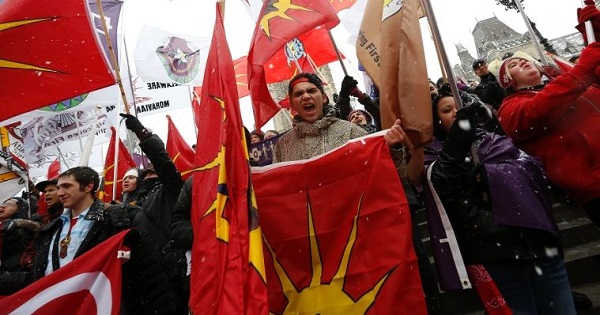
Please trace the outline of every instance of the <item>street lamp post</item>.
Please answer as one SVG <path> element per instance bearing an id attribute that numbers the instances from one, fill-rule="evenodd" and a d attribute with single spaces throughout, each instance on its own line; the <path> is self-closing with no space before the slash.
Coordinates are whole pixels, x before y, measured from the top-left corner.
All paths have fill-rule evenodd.
<path id="1" fill-rule="evenodd" d="M 546 38 L 542 36 L 542 35 L 537 28 L 535 23 L 529 19 L 528 15 L 525 15 L 536 37 L 539 38 L 540 42 L 543 46 L 545 50 L 551 53 L 556 55 L 558 54 L 556 51 Z M 497 5 L 501 5 L 505 6 L 505 10 L 507 11 L 514 8 L 517 12 L 520 12 L 518 6 L 515 2 L 515 0 L 495 0 Z M 520 4 L 525 0 L 519 0 Z"/>

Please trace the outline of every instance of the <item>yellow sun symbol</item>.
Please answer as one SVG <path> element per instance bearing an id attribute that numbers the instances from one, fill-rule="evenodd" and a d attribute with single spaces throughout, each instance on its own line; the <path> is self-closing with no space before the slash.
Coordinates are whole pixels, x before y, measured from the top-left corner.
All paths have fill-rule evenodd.
<path id="1" fill-rule="evenodd" d="M 29 70 L 41 71 L 54 72 L 58 72 L 51 69 L 43 68 L 32 65 L 22 63 L 3 59 L 0 59 L 0 68 L 9 68 Z M 39 19 L 35 19 L 19 21 L 12 22 L 0 23 L 0 32 L 9 29 L 21 26 L 44 21 L 51 19 L 49 18 L 41 18 Z"/>
<path id="2" fill-rule="evenodd" d="M 273 258 L 275 270 L 281 282 L 283 292 L 288 302 L 283 314 L 323 314 L 365 314 L 373 304 L 378 293 L 393 270 L 391 270 L 378 281 L 376 285 L 356 301 L 344 291 L 345 278 L 350 260 L 350 256 L 356 239 L 359 215 L 363 196 L 361 195 L 357 214 L 354 218 L 353 225 L 348 242 L 345 247 L 340 264 L 336 273 L 330 283 L 321 283 L 322 269 L 322 263 L 312 215 L 312 208 L 310 202 L 308 204 L 309 244 L 310 242 L 311 263 L 313 267 L 310 285 L 298 291 L 282 266 L 278 261 L 274 252 L 265 239 L 265 243 Z"/>
<path id="3" fill-rule="evenodd" d="M 286 12 L 291 9 L 308 11 L 312 11 L 311 9 L 296 5 L 292 4 L 290 0 L 269 0 L 268 4 L 262 17 L 259 23 L 261 29 L 265 32 L 266 36 L 270 38 L 270 33 L 269 22 L 272 18 L 279 17 L 283 19 L 295 21 L 294 19 L 289 16 Z"/>

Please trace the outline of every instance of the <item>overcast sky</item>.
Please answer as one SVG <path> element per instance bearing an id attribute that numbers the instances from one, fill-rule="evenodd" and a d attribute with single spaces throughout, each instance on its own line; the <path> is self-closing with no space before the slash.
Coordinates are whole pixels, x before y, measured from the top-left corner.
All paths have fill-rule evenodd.
<path id="1" fill-rule="evenodd" d="M 123 26 L 130 53 L 132 55 L 140 31 L 144 24 L 150 24 L 172 32 L 200 36 L 211 37 L 215 11 L 214 2 L 207 0 L 125 0 Z M 430 0 L 432 5 L 445 47 L 452 64 L 458 63 L 459 59 L 456 55 L 455 43 L 462 43 L 475 58 L 476 52 L 471 32 L 478 20 L 482 20 L 495 16 L 518 32 L 523 33 L 527 31 L 520 14 L 514 10 L 506 11 L 503 6 L 496 5 L 495 0 Z M 581 0 L 527 0 L 522 3 L 530 19 L 535 22 L 542 35 L 550 39 L 575 32 L 576 16 L 576 8 L 581 6 Z M 227 0 L 225 14 L 225 27 L 230 48 L 234 59 L 247 54 L 254 27 L 254 23 L 240 0 Z M 360 75 L 356 69 L 357 64 L 354 47 L 347 42 L 349 34 L 341 24 L 332 31 L 339 47 L 348 58 L 346 65 L 350 74 L 358 78 Z M 436 79 L 441 76 L 434 47 L 426 24 L 422 22 L 422 27 L 429 77 Z M 189 143 L 195 142 L 191 118 L 176 120 L 177 125 Z M 163 115 L 159 117 L 146 119 L 142 122 L 154 125 L 154 130 L 166 140 L 166 121 Z M 250 109 L 249 96 L 241 100 L 244 124 L 251 130 L 253 126 L 253 119 Z M 332 66 L 337 85 L 342 81 L 343 74 L 336 62 Z M 191 117 L 190 111 L 180 110 L 173 113 L 172 116 Z M 268 124 L 263 130 L 271 129 L 273 124 Z"/>

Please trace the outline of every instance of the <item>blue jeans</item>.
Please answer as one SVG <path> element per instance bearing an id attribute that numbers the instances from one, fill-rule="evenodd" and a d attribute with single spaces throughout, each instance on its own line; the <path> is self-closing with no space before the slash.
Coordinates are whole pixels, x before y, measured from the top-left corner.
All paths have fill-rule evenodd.
<path id="1" fill-rule="evenodd" d="M 528 315 L 537 314 L 575 315 L 576 312 L 564 262 L 560 256 L 549 258 L 545 257 L 536 259 L 494 264 L 484 264 L 514 315 L 524 314 Z"/>

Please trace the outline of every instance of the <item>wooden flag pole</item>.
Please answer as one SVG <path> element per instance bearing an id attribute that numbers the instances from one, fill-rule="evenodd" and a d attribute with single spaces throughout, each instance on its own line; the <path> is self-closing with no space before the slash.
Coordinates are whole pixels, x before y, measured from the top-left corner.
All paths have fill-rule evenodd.
<path id="1" fill-rule="evenodd" d="M 335 51 L 345 76 L 348 76 L 348 73 L 343 62 L 343 60 L 340 53 L 336 43 L 330 30 L 328 30 L 328 33 Z"/>
<path id="2" fill-rule="evenodd" d="M 109 49 L 109 53 L 112 65 L 116 75 L 117 84 L 118 84 L 123 102 L 125 106 L 125 112 L 130 115 L 129 105 L 127 101 L 125 92 L 121 78 L 118 62 L 116 56 L 110 37 L 104 14 L 102 5 L 100 0 L 96 0 L 96 3 L 101 20 L 101 22 L 106 41 L 107 41 L 107 45 Z"/>

